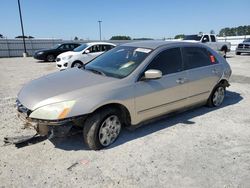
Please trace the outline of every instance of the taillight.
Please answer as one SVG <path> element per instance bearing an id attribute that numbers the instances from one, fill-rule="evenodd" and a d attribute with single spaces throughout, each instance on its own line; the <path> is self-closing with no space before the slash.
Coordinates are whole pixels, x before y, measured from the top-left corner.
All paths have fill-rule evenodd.
<path id="1" fill-rule="evenodd" d="M 215 57 L 212 55 L 210 55 L 210 59 L 211 63 L 215 63 L 216 61 L 215 62 Z"/>

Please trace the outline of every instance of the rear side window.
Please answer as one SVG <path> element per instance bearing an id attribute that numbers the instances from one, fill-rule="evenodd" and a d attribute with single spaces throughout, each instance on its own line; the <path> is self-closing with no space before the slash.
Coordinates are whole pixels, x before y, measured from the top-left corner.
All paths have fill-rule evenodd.
<path id="1" fill-rule="evenodd" d="M 209 36 L 211 37 L 211 41 L 214 42 L 216 42 L 216 39 L 214 35 Z"/>
<path id="2" fill-rule="evenodd" d="M 163 76 L 164 75 L 178 72 L 182 71 L 182 61 L 180 48 L 172 48 L 174 49 L 169 49 L 162 52 L 157 55 L 149 65 L 146 70 L 152 69 L 156 69 L 162 71 Z"/>
<path id="3" fill-rule="evenodd" d="M 109 45 L 101 45 L 101 51 L 107 51 L 113 48 L 113 46 Z"/>
<path id="4" fill-rule="evenodd" d="M 207 66 L 211 65 L 215 63 L 217 63 L 217 61 L 213 55 L 206 50 L 208 49 L 196 47 L 185 47 L 183 48 L 182 49 L 183 58 L 184 64 L 184 68 L 185 70 L 190 69 Z"/>

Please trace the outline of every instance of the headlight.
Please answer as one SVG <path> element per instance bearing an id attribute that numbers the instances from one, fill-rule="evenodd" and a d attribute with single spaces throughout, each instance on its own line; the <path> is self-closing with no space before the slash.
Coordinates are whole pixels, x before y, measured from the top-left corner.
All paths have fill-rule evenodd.
<path id="1" fill-rule="evenodd" d="M 55 120 L 64 119 L 68 114 L 74 105 L 75 103 L 75 101 L 64 101 L 66 102 L 56 103 L 52 104 L 41 107 L 36 110 L 30 114 L 30 118 L 40 119 L 49 120 Z"/>
<path id="2" fill-rule="evenodd" d="M 37 55 L 41 55 L 45 52 L 38 52 Z"/>
<path id="3" fill-rule="evenodd" d="M 62 58 L 63 60 L 67 60 L 71 58 L 73 55 L 70 55 Z"/>

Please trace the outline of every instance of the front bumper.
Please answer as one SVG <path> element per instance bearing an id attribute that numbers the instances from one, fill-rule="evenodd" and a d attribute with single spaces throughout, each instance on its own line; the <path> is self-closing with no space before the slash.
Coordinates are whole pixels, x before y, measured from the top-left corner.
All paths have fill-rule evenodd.
<path id="1" fill-rule="evenodd" d="M 61 70 L 64 70 L 68 68 L 70 63 L 69 61 L 65 60 L 59 60 L 59 58 L 56 59 L 57 68 Z"/>
<path id="2" fill-rule="evenodd" d="M 41 54 L 37 55 L 39 54 L 34 54 L 33 57 L 34 58 L 38 60 L 46 60 L 46 55 L 45 54 Z"/>
<path id="3" fill-rule="evenodd" d="M 250 53 L 250 48 L 236 48 L 236 54 L 237 52 L 244 53 Z"/>
<path id="4" fill-rule="evenodd" d="M 78 120 L 78 118 L 70 118 L 59 120 L 48 120 L 34 119 L 29 117 L 29 115 L 33 112 L 24 106 L 17 100 L 16 105 L 17 111 L 17 115 L 19 119 L 20 119 L 24 122 L 24 126 L 25 128 L 27 127 L 35 129 L 38 134 L 42 136 L 48 136 L 48 138 L 59 137 L 65 137 L 72 127 L 74 123 L 72 122 Z"/>

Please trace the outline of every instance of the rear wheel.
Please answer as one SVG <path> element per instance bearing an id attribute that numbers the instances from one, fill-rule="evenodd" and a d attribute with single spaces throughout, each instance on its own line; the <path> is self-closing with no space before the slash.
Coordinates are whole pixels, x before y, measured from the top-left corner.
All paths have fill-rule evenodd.
<path id="1" fill-rule="evenodd" d="M 217 107 L 221 106 L 221 105 L 223 102 L 225 95 L 225 87 L 222 85 L 218 85 L 213 91 L 208 100 L 207 105 L 211 107 Z"/>
<path id="2" fill-rule="evenodd" d="M 46 59 L 47 59 L 48 62 L 52 62 L 55 61 L 55 56 L 53 55 L 48 55 Z"/>
<path id="3" fill-rule="evenodd" d="M 226 58 L 226 55 L 228 50 L 226 46 L 222 47 L 222 50 L 221 50 L 223 53 L 223 57 Z"/>
<path id="4" fill-rule="evenodd" d="M 120 133 L 122 127 L 122 123 L 119 111 L 115 109 L 111 108 L 105 108 L 105 109 L 97 111 L 86 120 L 84 126 L 83 135 L 85 143 L 90 149 L 97 150 L 101 149 L 110 145 L 117 139 Z"/>

